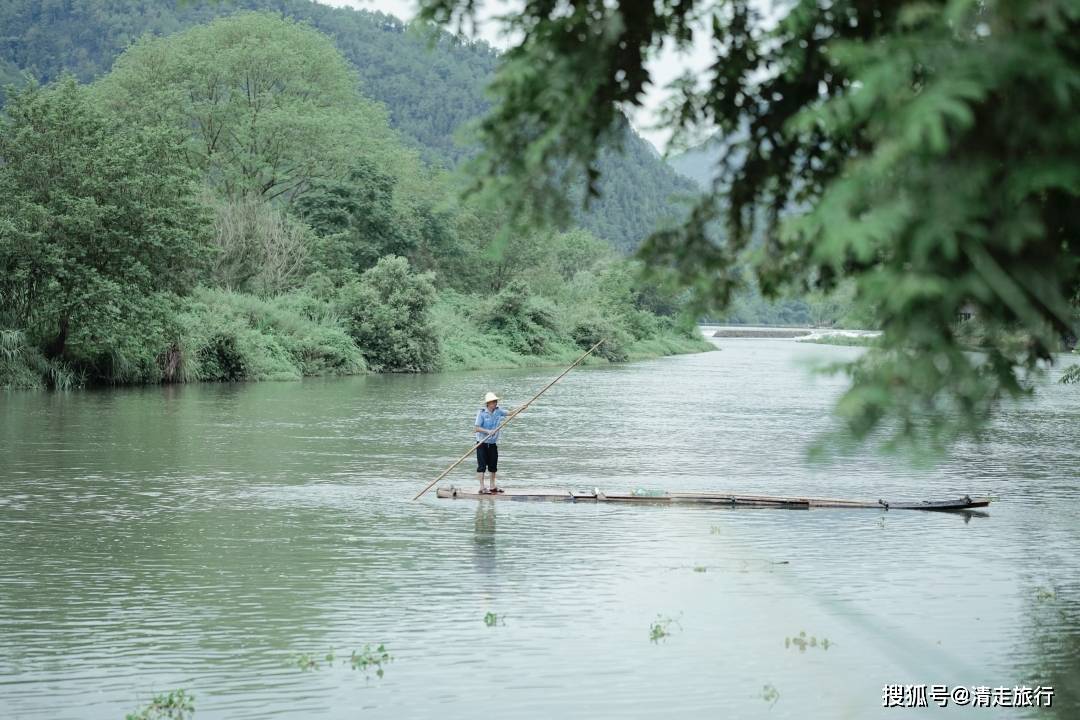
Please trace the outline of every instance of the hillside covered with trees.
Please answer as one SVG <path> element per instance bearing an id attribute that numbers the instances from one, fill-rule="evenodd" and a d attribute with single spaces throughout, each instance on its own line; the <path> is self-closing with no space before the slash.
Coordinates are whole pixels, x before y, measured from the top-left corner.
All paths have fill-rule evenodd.
<path id="1" fill-rule="evenodd" d="M 483 42 L 464 42 L 445 32 L 435 32 L 424 26 L 411 26 L 382 13 L 330 7 L 305 0 L 4 0 L 0 6 L 0 81 L 15 82 L 25 70 L 42 82 L 51 82 L 67 71 L 86 83 L 107 74 L 119 53 L 145 34 L 168 35 L 240 10 L 260 10 L 303 22 L 327 34 L 357 72 L 361 94 L 386 106 L 390 123 L 427 163 L 452 168 L 476 151 L 467 126 L 485 114 L 491 105 L 484 90 L 494 75 L 499 59 L 497 52 Z M 619 123 L 622 152 L 603 149 L 601 193 L 586 211 L 576 211 L 576 222 L 624 252 L 635 248 L 658 224 L 674 213 L 670 197 L 691 194 L 695 185 L 671 170 L 626 123 Z"/>
<path id="2" fill-rule="evenodd" d="M 362 94 L 358 71 L 329 37 L 308 25 L 273 13 L 239 12 L 167 36 L 139 38 L 92 84 L 66 76 L 9 90 L 0 124 L 0 386 L 69 388 L 80 384 L 289 378 L 370 371 L 408 372 L 560 362 L 601 339 L 606 359 L 704 349 L 706 345 L 688 318 L 679 319 L 677 297 L 657 283 L 645 284 L 634 263 L 585 229 L 508 232 L 506 214 L 495 205 L 458 200 L 456 177 L 393 126 L 386 105 Z"/>

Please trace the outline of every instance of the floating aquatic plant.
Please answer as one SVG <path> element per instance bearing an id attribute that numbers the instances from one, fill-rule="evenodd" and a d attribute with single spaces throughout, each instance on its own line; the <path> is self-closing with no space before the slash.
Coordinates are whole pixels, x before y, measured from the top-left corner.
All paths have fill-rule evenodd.
<path id="1" fill-rule="evenodd" d="M 320 667 L 315 656 L 309 653 L 302 653 L 292 657 L 291 662 L 303 671 L 316 670 Z"/>
<path id="2" fill-rule="evenodd" d="M 819 641 L 816 636 L 807 636 L 806 631 L 801 631 L 797 636 L 785 638 L 785 648 L 796 647 L 802 652 L 805 652 L 807 648 L 812 648 L 819 647 L 825 651 L 835 644 L 827 638 L 823 638 Z"/>
<path id="3" fill-rule="evenodd" d="M 1056 593 L 1053 588 L 1042 586 L 1036 586 L 1034 589 L 1034 599 L 1038 602 L 1047 602 L 1056 599 Z"/>
<path id="4" fill-rule="evenodd" d="M 374 647 L 366 643 L 360 651 L 353 651 L 349 657 L 349 663 L 353 670 L 364 670 L 366 675 L 372 669 L 380 679 L 384 674 L 383 666 L 393 660 L 383 643 Z M 314 654 L 308 653 L 303 653 L 292 657 L 290 662 L 305 671 L 320 669 L 320 662 Z M 323 658 L 327 666 L 334 666 L 337 657 L 334 650 L 330 649 Z"/>
<path id="5" fill-rule="evenodd" d="M 384 672 L 383 665 L 391 662 L 393 658 L 388 652 L 383 644 L 379 644 L 377 647 L 373 648 L 369 644 L 365 644 L 359 653 L 355 650 L 350 657 L 350 661 L 352 669 L 367 672 L 372 669 L 379 678 L 383 678 Z"/>
<path id="6" fill-rule="evenodd" d="M 770 703 L 770 709 L 775 705 L 779 698 L 780 694 L 776 687 L 769 683 L 767 683 L 763 686 L 762 693 L 762 697 L 764 701 Z"/>
<path id="7" fill-rule="evenodd" d="M 669 617 L 665 617 L 658 614 L 657 619 L 650 625 L 649 636 L 651 642 L 656 643 L 675 633 L 672 627 L 682 628 L 677 619 Z"/>
<path id="8" fill-rule="evenodd" d="M 178 689 L 165 694 L 160 694 L 154 697 L 149 704 L 136 712 L 126 715 L 125 720 L 187 720 L 194 712 L 194 696 L 188 694 L 184 689 Z"/>

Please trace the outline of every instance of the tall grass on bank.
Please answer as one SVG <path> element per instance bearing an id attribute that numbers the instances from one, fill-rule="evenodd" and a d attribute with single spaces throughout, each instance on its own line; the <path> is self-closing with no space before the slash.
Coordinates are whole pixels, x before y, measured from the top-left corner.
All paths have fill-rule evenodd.
<path id="1" fill-rule="evenodd" d="M 197 287 L 162 333 L 148 333 L 139 348 L 128 349 L 139 362 L 112 362 L 108 383 L 296 380 L 306 376 L 368 373 L 364 349 L 349 331 L 348 319 L 339 315 L 337 305 L 300 290 L 268 298 L 228 290 Z M 467 370 L 567 364 L 602 337 L 606 340 L 593 362 L 615 362 L 714 349 L 695 327 L 683 327 L 670 318 L 635 309 L 605 313 L 591 303 L 555 302 L 515 285 L 487 299 L 445 289 L 430 309 L 429 322 L 421 331 L 434 333 L 441 370 Z M 0 387 L 31 389 L 71 389 L 95 379 L 62 362 L 50 359 L 21 331 L 0 328 Z"/>
<path id="2" fill-rule="evenodd" d="M 447 370 L 473 370 L 562 364 L 571 362 L 602 337 L 607 341 L 598 351 L 597 360 L 614 362 L 712 350 L 714 346 L 705 339 L 695 326 L 681 326 L 669 318 L 635 310 L 632 321 L 616 313 L 605 317 L 592 305 L 579 306 L 566 303 L 553 304 L 540 297 L 532 296 L 521 302 L 511 303 L 500 296 L 478 303 L 476 296 L 444 291 L 432 309 L 432 323 L 439 335 L 442 354 L 442 367 Z M 500 316 L 497 312 L 509 312 L 516 307 L 517 316 Z"/>
<path id="3" fill-rule="evenodd" d="M 192 301 L 179 318 L 180 335 L 170 352 L 177 355 L 175 376 L 163 379 L 181 381 L 294 380 L 305 376 L 357 374 L 367 370 L 362 354 L 326 303 L 300 292 L 281 295 L 268 299 L 225 290 L 201 288 L 195 292 Z"/>
<path id="4" fill-rule="evenodd" d="M 75 356 L 65 362 L 46 359 L 42 344 L 15 330 L 0 330 L 0 385 L 23 388 L 72 388 L 88 382 L 119 384 L 164 382 L 296 380 L 306 376 L 355 374 L 371 371 L 461 370 L 566 364 L 603 338 L 594 361 L 614 362 L 713 349 L 696 327 L 639 306 L 629 294 L 610 291 L 591 273 L 579 273 L 572 281 L 542 294 L 521 281 L 511 281 L 495 293 L 464 293 L 448 288 L 437 294 L 428 275 L 412 273 L 402 258 L 386 259 L 341 290 L 296 290 L 267 297 L 220 288 L 196 287 L 187 297 L 160 295 L 133 310 L 123 323 L 122 344 L 108 344 L 105 358 Z"/>
<path id="5" fill-rule="evenodd" d="M 61 362 L 47 359 L 39 348 L 30 343 L 23 331 L 4 328 L 0 328 L 0 388 L 5 387 L 16 389 L 50 389 L 66 390 L 79 386 L 82 382 L 78 374 Z"/>
<path id="6" fill-rule="evenodd" d="M 695 335 L 690 335 L 684 330 L 673 325 L 659 329 L 656 336 L 635 341 L 628 349 L 628 359 L 633 360 L 648 359 L 673 355 L 694 353 L 715 350 L 715 346 L 695 331 Z"/>
<path id="7" fill-rule="evenodd" d="M 516 341 L 497 329 L 487 326 L 477 318 L 473 307 L 476 303 L 476 297 L 453 292 L 445 292 L 432 308 L 432 323 L 439 335 L 441 349 L 442 365 L 445 370 L 465 370 L 520 367 L 537 364 L 542 358 L 552 363 L 575 357 L 582 352 L 569 338 L 559 337 L 553 333 L 546 343 L 543 356 L 539 356 L 522 353 L 516 346 Z"/>

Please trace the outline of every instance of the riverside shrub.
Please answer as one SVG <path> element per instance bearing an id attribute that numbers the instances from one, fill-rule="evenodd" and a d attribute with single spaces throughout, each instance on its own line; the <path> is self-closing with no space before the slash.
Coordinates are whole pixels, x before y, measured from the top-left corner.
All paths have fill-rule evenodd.
<path id="1" fill-rule="evenodd" d="M 344 328 L 331 314 L 325 304 L 301 293 L 292 293 L 268 299 L 216 289 L 200 288 L 194 293 L 192 305 L 179 318 L 179 334 L 174 344 L 180 357 L 175 380 L 233 381 L 238 380 L 278 380 L 297 379 L 304 376 L 333 374 L 344 375 L 363 372 L 366 368 L 362 355 Z"/>
<path id="2" fill-rule="evenodd" d="M 359 281 L 352 282 L 339 291 L 336 308 L 345 317 L 348 330 L 370 368 L 378 372 L 423 372 L 435 370 L 439 365 L 439 342 L 430 319 L 430 310 L 436 298 L 433 274 L 413 272 L 405 258 L 396 256 L 385 256 L 362 274 Z"/>
<path id="3" fill-rule="evenodd" d="M 544 298 L 533 295 L 528 285 L 520 280 L 513 280 L 497 294 L 484 304 L 477 317 L 481 326 L 502 336 L 509 347 L 516 352 L 528 355 L 544 355 L 557 336 L 558 328 L 555 309 L 552 303 Z"/>

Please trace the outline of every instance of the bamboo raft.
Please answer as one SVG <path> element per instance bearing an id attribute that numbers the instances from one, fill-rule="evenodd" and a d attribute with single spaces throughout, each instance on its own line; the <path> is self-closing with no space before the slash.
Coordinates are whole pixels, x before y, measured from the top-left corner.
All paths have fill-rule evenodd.
<path id="1" fill-rule="evenodd" d="M 655 503 L 683 503 L 735 507 L 765 507 L 795 509 L 828 508 L 945 511 L 970 510 L 988 506 L 992 500 L 988 497 L 972 497 L 968 495 L 949 500 L 911 501 L 892 502 L 881 499 L 874 501 L 805 497 L 757 495 L 722 492 L 669 492 L 654 494 L 626 493 L 606 493 L 598 489 L 578 491 L 562 489 L 504 489 L 504 493 L 482 494 L 475 490 L 467 490 L 450 486 L 437 488 L 437 497 L 443 499 L 576 502 Z"/>

